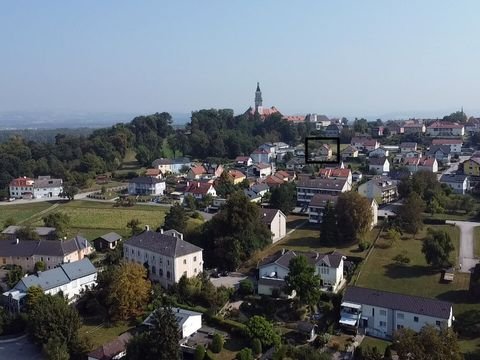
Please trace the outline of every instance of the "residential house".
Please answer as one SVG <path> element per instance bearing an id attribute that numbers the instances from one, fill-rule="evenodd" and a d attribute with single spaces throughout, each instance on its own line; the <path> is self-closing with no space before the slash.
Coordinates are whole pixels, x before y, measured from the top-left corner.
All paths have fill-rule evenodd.
<path id="1" fill-rule="evenodd" d="M 465 136 L 465 130 L 463 125 L 455 123 L 451 123 L 442 121 L 435 121 L 427 127 L 426 135 L 438 137 L 439 136 Z"/>
<path id="2" fill-rule="evenodd" d="M 452 304 L 445 301 L 378 290 L 354 286 L 347 286 L 341 305 L 341 311 L 340 326 L 347 330 L 356 332 L 362 328 L 365 334 L 381 338 L 391 339 L 396 331 L 403 328 L 407 328 L 418 332 L 426 325 L 432 325 L 438 327 L 451 327 L 454 319 Z"/>
<path id="3" fill-rule="evenodd" d="M 128 187 L 128 194 L 133 195 L 163 195 L 166 188 L 166 184 L 164 180 L 153 177 L 143 176 L 145 177 L 137 177 L 129 180 Z"/>
<path id="4" fill-rule="evenodd" d="M 462 150 L 463 140 L 460 138 L 454 139 L 456 138 L 444 139 L 440 138 L 436 138 L 432 140 L 432 145 L 436 145 L 449 146 L 450 148 L 450 153 L 455 154 L 461 154 Z"/>
<path id="5" fill-rule="evenodd" d="M 321 178 L 333 178 L 346 179 L 347 181 L 347 191 L 351 190 L 353 180 L 352 179 L 352 173 L 350 169 L 348 168 L 340 168 L 336 167 L 338 168 L 323 168 L 319 170 L 318 176 Z"/>
<path id="6" fill-rule="evenodd" d="M 171 160 L 170 159 L 170 164 L 171 172 L 175 174 L 177 174 L 181 172 L 183 167 L 184 168 L 189 168 L 193 165 L 192 164 L 190 159 L 185 157 L 181 157 L 179 158 L 175 158 Z"/>
<path id="7" fill-rule="evenodd" d="M 319 193 L 324 194 L 337 195 L 342 192 L 346 192 L 349 188 L 348 181 L 346 178 L 322 178 L 318 177 L 312 178 L 309 176 L 299 176 L 297 183 L 297 205 L 302 206 L 308 207 L 310 201 L 314 195 Z"/>
<path id="8" fill-rule="evenodd" d="M 94 350 L 88 354 L 87 360 L 116 360 L 123 359 L 126 355 L 126 350 L 128 342 L 134 337 L 128 332 L 125 332 L 113 340 L 107 343 L 102 345 Z"/>
<path id="9" fill-rule="evenodd" d="M 372 127 L 370 132 L 373 137 L 379 137 L 384 135 L 384 129 L 386 129 L 382 126 L 378 126 L 376 127 Z"/>
<path id="10" fill-rule="evenodd" d="M 253 167 L 253 172 L 257 177 L 264 178 L 272 174 L 272 166 L 268 163 L 256 163 Z"/>
<path id="11" fill-rule="evenodd" d="M 271 143 L 264 143 L 257 148 L 260 149 L 267 151 L 273 158 L 275 155 L 275 153 L 277 148 L 275 144 Z"/>
<path id="12" fill-rule="evenodd" d="M 212 164 L 208 164 L 204 165 L 204 167 L 206 170 L 205 178 L 215 179 L 221 176 L 222 172 L 223 174 L 224 169 L 223 165 L 219 164 L 220 165 Z"/>
<path id="13" fill-rule="evenodd" d="M 258 290 L 258 294 L 263 295 L 273 295 L 275 292 L 282 293 L 285 286 L 285 278 L 289 272 L 289 264 L 292 259 L 298 256 L 305 256 L 307 260 L 315 269 L 315 273 L 320 277 L 322 289 L 324 291 L 338 292 L 345 284 L 344 271 L 344 261 L 346 257 L 336 251 L 328 254 L 321 254 L 313 251 L 307 252 L 299 252 L 284 249 L 262 260 L 258 266 L 259 271 Z M 290 297 L 296 294 L 285 294 Z"/>
<path id="14" fill-rule="evenodd" d="M 361 179 L 362 181 L 363 175 L 360 171 L 356 170 L 357 171 L 352 172 L 352 181 L 355 182 L 359 182 Z"/>
<path id="15" fill-rule="evenodd" d="M 260 196 L 263 197 L 270 189 L 268 185 L 263 183 L 259 183 L 252 185 L 250 188 L 250 190 L 254 192 Z"/>
<path id="16" fill-rule="evenodd" d="M 418 171 L 424 171 L 436 173 L 438 172 L 438 163 L 436 158 L 432 157 L 423 157 L 421 158 L 410 158 L 405 160 L 404 164 L 411 173 L 414 173 Z"/>
<path id="17" fill-rule="evenodd" d="M 256 203 L 260 203 L 262 199 L 262 196 L 256 193 L 250 189 L 244 189 L 244 194 L 249 198 L 250 202 Z"/>
<path id="18" fill-rule="evenodd" d="M 368 155 L 370 157 L 379 157 L 384 158 L 389 156 L 389 150 L 384 148 L 385 147 L 378 147 L 378 148 L 369 152 Z"/>
<path id="19" fill-rule="evenodd" d="M 314 156 L 314 160 L 318 160 L 316 158 L 318 155 L 319 159 L 319 160 L 324 161 L 329 160 L 332 156 L 332 150 L 328 144 L 321 144 L 323 145 L 319 147 L 317 151 L 311 154 L 312 155 Z"/>
<path id="20" fill-rule="evenodd" d="M 245 166 L 249 167 L 249 166 L 253 165 L 253 161 L 251 157 L 249 156 L 237 156 L 235 160 L 235 165 L 238 166 Z"/>
<path id="21" fill-rule="evenodd" d="M 250 158 L 251 158 L 254 164 L 263 163 L 267 163 L 267 164 L 271 162 L 272 157 L 271 153 L 264 149 L 256 149 L 251 155 L 250 153 Z"/>
<path id="22" fill-rule="evenodd" d="M 303 169 L 306 165 L 305 161 L 305 157 L 304 156 L 302 157 L 295 157 L 289 160 L 286 164 L 286 168 L 289 170 L 299 170 Z"/>
<path id="23" fill-rule="evenodd" d="M 16 178 L 12 180 L 9 185 L 9 191 L 10 197 L 18 199 L 47 198 L 58 197 L 63 191 L 63 179 L 54 179 L 49 176 L 40 176 L 36 179 L 25 177 Z"/>
<path id="24" fill-rule="evenodd" d="M 349 145 L 341 151 L 341 158 L 344 160 L 352 158 L 357 158 L 358 156 L 358 149 L 351 145 Z"/>
<path id="25" fill-rule="evenodd" d="M 422 134 L 426 132 L 426 128 L 424 124 L 422 123 L 407 123 L 403 125 L 404 131 L 404 133 L 407 134 Z"/>
<path id="26" fill-rule="evenodd" d="M 114 232 L 110 232 L 95 239 L 93 241 L 95 249 L 100 251 L 103 250 L 112 250 L 116 248 L 116 247 L 122 239 L 121 235 L 118 234 Z"/>
<path id="27" fill-rule="evenodd" d="M 369 169 L 370 171 L 374 171 L 378 174 L 382 174 L 387 173 L 390 171 L 390 165 L 389 160 L 385 157 L 380 157 L 376 158 L 369 158 Z"/>
<path id="28" fill-rule="evenodd" d="M 362 195 L 370 199 L 375 199 L 378 204 L 383 204 L 390 203 L 398 199 L 398 190 L 396 182 L 385 176 L 374 176 L 372 179 L 358 186 L 358 192 Z"/>
<path id="29" fill-rule="evenodd" d="M 400 145 L 400 152 L 403 154 L 408 152 L 417 151 L 417 143 L 415 142 L 402 142 Z"/>
<path id="30" fill-rule="evenodd" d="M 471 158 L 463 162 L 463 172 L 465 175 L 476 176 L 480 176 L 480 157 L 474 157 L 472 156 Z"/>
<path id="31" fill-rule="evenodd" d="M 145 176 L 149 177 L 153 177 L 159 179 L 163 178 L 162 177 L 162 172 L 160 169 L 156 168 L 149 168 L 151 169 L 146 169 L 146 171 Z"/>
<path id="32" fill-rule="evenodd" d="M 266 177 L 263 181 L 264 183 L 268 185 L 270 189 L 277 187 L 278 187 L 284 183 L 284 181 L 281 177 L 277 177 L 275 173 L 274 175 L 270 175 Z"/>
<path id="33" fill-rule="evenodd" d="M 203 271 L 203 262 L 202 249 L 194 245 L 183 240 L 183 234 L 176 231 L 167 231 L 153 232 L 147 227 L 145 231 L 132 237 L 124 242 L 123 255 L 125 261 L 135 262 L 142 265 L 148 266 L 151 281 L 158 281 L 162 286 L 167 287 L 177 283 L 182 276 L 190 277 L 194 277 Z"/>
<path id="34" fill-rule="evenodd" d="M 480 132 L 480 118 L 475 118 L 471 117 L 471 119 L 470 117 L 465 125 L 465 132 L 466 134 L 471 136 L 478 132 Z"/>
<path id="35" fill-rule="evenodd" d="M 152 162 L 152 167 L 155 168 L 159 169 L 163 174 L 171 173 L 172 171 L 171 160 L 169 159 L 163 158 L 159 158 L 161 159 L 157 159 Z"/>
<path id="36" fill-rule="evenodd" d="M 390 132 L 391 135 L 399 135 L 404 133 L 404 127 L 401 123 L 397 122 L 390 122 L 392 123 L 388 123 L 386 127 Z"/>
<path id="37" fill-rule="evenodd" d="M 274 243 L 283 238 L 286 234 L 286 216 L 281 210 L 277 209 L 271 209 L 263 208 L 259 210 L 259 216 L 261 217 L 262 221 L 269 229 L 272 234 L 271 239 L 273 244 Z"/>
<path id="38" fill-rule="evenodd" d="M 37 233 L 39 239 L 44 240 L 57 240 L 56 228 L 52 227 L 35 227 L 31 229 Z M 1 232 L 1 239 L 14 241 L 17 237 L 16 233 L 23 228 L 21 226 L 10 225 Z"/>
<path id="39" fill-rule="evenodd" d="M 86 256 L 91 254 L 94 250 L 87 240 L 80 236 L 76 236 L 69 240 L 0 240 L 0 265 L 18 265 L 22 267 L 24 271 L 29 272 L 33 271 L 36 262 L 41 261 L 45 264 L 45 269 L 52 269 L 61 264 L 81 260 Z"/>
<path id="40" fill-rule="evenodd" d="M 318 193 L 313 196 L 308 206 L 309 223 L 318 224 L 322 223 L 323 215 L 324 211 L 328 203 L 331 203 L 333 207 L 338 199 L 338 195 L 322 194 Z"/>
<path id="41" fill-rule="evenodd" d="M 446 145 L 432 145 L 429 149 L 426 154 L 427 156 L 436 158 L 438 162 L 444 165 L 448 165 L 450 164 L 451 156 L 451 150 L 450 146 Z"/>
<path id="42" fill-rule="evenodd" d="M 187 173 L 187 179 L 192 180 L 196 180 L 200 179 L 205 175 L 207 174 L 207 171 L 203 165 L 194 165 L 196 166 L 192 166 Z"/>
<path id="43" fill-rule="evenodd" d="M 232 179 L 234 185 L 236 185 L 242 183 L 246 178 L 245 174 L 238 170 L 230 169 L 228 172 L 229 177 Z"/>
<path id="44" fill-rule="evenodd" d="M 342 130 L 342 126 L 340 124 L 336 124 L 332 123 L 325 128 L 324 132 L 326 137 L 339 137 L 340 134 Z"/>
<path id="45" fill-rule="evenodd" d="M 373 139 L 369 137 L 364 136 L 362 137 L 352 137 L 350 145 L 351 145 L 360 150 L 369 151 L 371 151 L 377 149 L 380 145 L 380 143 L 375 139 Z"/>
<path id="46" fill-rule="evenodd" d="M 202 326 L 202 313 L 197 312 L 184 309 L 176 307 L 172 307 L 171 310 L 174 315 L 178 325 L 178 328 L 181 341 L 182 341 L 195 334 Z M 148 326 L 152 326 L 153 317 L 153 313 L 152 313 L 144 320 L 143 325 Z"/>
<path id="47" fill-rule="evenodd" d="M 215 198 L 217 195 L 215 188 L 213 184 L 209 182 L 203 182 L 193 181 L 191 182 L 187 182 L 187 186 L 184 192 L 184 196 L 192 195 L 195 199 L 199 199 L 200 200 L 204 198 L 205 196 L 210 195 Z"/>
<path id="48" fill-rule="evenodd" d="M 470 185 L 469 178 L 467 175 L 461 174 L 443 174 L 440 179 L 440 183 L 448 185 L 453 191 L 455 193 L 465 195 L 466 192 L 470 190 Z"/>
<path id="49" fill-rule="evenodd" d="M 97 270 L 87 257 L 81 260 L 63 264 L 55 268 L 45 271 L 40 271 L 35 274 L 24 277 L 10 290 L 2 294 L 4 307 L 9 311 L 15 313 L 20 312 L 25 304 L 28 289 L 33 286 L 37 286 L 41 288 L 45 294 L 54 295 L 60 292 L 71 302 L 75 300 L 82 292 L 89 288 L 93 288 L 96 284 L 97 276 Z"/>

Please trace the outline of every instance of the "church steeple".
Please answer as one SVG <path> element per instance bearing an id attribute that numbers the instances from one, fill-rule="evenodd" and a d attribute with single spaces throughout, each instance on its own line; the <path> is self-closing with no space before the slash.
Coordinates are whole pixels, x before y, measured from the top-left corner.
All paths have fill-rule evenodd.
<path id="1" fill-rule="evenodd" d="M 256 112 L 261 113 L 262 111 L 262 102 L 263 104 L 262 98 L 262 94 L 260 89 L 259 82 L 257 82 L 257 86 L 255 94 L 255 110 Z"/>

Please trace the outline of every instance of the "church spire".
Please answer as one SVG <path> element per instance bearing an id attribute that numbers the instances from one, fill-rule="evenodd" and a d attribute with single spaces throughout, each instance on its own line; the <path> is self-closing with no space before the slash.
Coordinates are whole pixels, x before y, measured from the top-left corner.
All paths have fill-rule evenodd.
<path id="1" fill-rule="evenodd" d="M 257 86 L 255 94 L 255 111 L 259 113 L 263 112 L 262 111 L 262 103 L 263 103 L 261 90 L 260 89 L 259 82 L 257 82 Z"/>

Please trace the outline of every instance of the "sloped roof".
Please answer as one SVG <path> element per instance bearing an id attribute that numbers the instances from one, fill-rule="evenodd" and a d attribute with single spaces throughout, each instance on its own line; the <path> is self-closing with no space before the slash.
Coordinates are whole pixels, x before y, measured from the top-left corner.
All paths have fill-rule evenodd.
<path id="1" fill-rule="evenodd" d="M 109 232 L 111 233 L 108 233 L 99 237 L 100 238 L 110 243 L 112 243 L 116 241 L 121 240 L 122 236 L 114 232 Z"/>
<path id="2" fill-rule="evenodd" d="M 461 139 L 448 139 L 436 138 L 432 140 L 432 145 L 454 145 L 463 144 L 463 140 Z"/>
<path id="3" fill-rule="evenodd" d="M 463 128 L 464 126 L 457 123 L 453 123 L 436 121 L 434 122 L 427 127 L 430 129 L 442 129 L 459 128 Z"/>
<path id="4" fill-rule="evenodd" d="M 142 177 L 137 177 L 130 180 L 129 179 L 129 183 L 142 184 L 154 184 L 162 182 L 164 182 L 164 180 L 149 176 L 144 176 Z"/>
<path id="5" fill-rule="evenodd" d="M 125 244 L 137 247 L 170 257 L 178 257 L 197 252 L 202 250 L 201 248 L 185 241 L 177 237 L 167 235 L 151 231 L 145 231 L 132 237 L 125 242 Z"/>
<path id="6" fill-rule="evenodd" d="M 353 153 L 358 151 L 358 149 L 352 145 L 349 145 L 340 152 L 342 153 Z"/>
<path id="7" fill-rule="evenodd" d="M 205 182 L 193 182 L 185 189 L 185 193 L 188 193 L 200 195 L 206 195 L 208 192 L 213 186 L 211 183 Z"/>
<path id="8" fill-rule="evenodd" d="M 309 206 L 314 207 L 324 208 L 326 207 L 328 202 L 329 202 L 334 205 L 337 201 L 338 200 L 338 196 L 326 194 L 315 194 L 312 198 L 310 202 Z"/>
<path id="9" fill-rule="evenodd" d="M 297 256 L 304 256 L 311 265 L 316 265 L 322 262 L 326 263 L 329 267 L 339 267 L 341 260 L 345 257 L 341 254 L 336 252 L 335 251 L 329 254 L 321 254 L 313 251 L 305 252 L 286 250 L 284 249 L 260 261 L 259 266 L 260 267 L 274 263 L 284 268 L 288 268 L 291 259 Z"/>
<path id="10" fill-rule="evenodd" d="M 344 188 L 347 181 L 347 179 L 343 178 L 321 178 L 317 177 L 312 179 L 308 176 L 300 176 L 297 182 L 297 188 L 299 187 L 316 188 L 328 190 L 337 190 L 339 191 Z"/>
<path id="11" fill-rule="evenodd" d="M 377 166 L 384 165 L 387 160 L 387 158 L 386 157 L 382 157 L 374 158 L 376 157 L 373 157 L 369 158 L 369 164 L 372 165 Z"/>
<path id="12" fill-rule="evenodd" d="M 426 154 L 433 155 L 438 151 L 440 151 L 447 155 L 451 153 L 451 149 L 449 145 L 432 145 Z"/>
<path id="13" fill-rule="evenodd" d="M 321 170 L 320 168 L 318 175 L 321 177 L 325 177 L 329 178 L 332 177 L 347 178 L 351 175 L 351 170 L 347 168 L 322 168 Z"/>
<path id="14" fill-rule="evenodd" d="M 207 172 L 204 166 L 202 165 L 197 165 L 199 166 L 194 166 L 190 169 L 194 175 L 201 175 L 206 173 Z"/>
<path id="15" fill-rule="evenodd" d="M 235 179 L 244 178 L 245 176 L 245 174 L 238 170 L 229 170 L 228 172 L 231 177 Z"/>
<path id="16" fill-rule="evenodd" d="M 354 286 L 347 286 L 343 299 L 343 301 L 387 308 L 422 315 L 445 319 L 449 318 L 452 307 L 451 303 L 434 299 L 408 295 L 366 288 Z"/>
<path id="17" fill-rule="evenodd" d="M 96 268 L 93 265 L 88 258 L 82 258 L 84 259 L 73 262 L 63 264 L 60 266 L 70 280 L 74 280 L 80 278 L 93 274 L 97 272 Z"/>
<path id="18" fill-rule="evenodd" d="M 416 149 L 417 145 L 417 143 L 415 142 L 403 142 L 400 144 L 400 148 L 412 148 Z"/>
<path id="19" fill-rule="evenodd" d="M 115 339 L 99 347 L 88 354 L 88 358 L 92 358 L 98 360 L 111 360 L 112 358 L 126 350 L 127 344 L 133 336 L 127 332 L 122 334 Z"/>
<path id="20" fill-rule="evenodd" d="M 263 223 L 269 226 L 272 222 L 277 214 L 278 213 L 284 214 L 278 209 L 273 209 L 263 208 L 259 210 L 259 215 Z"/>
<path id="21" fill-rule="evenodd" d="M 443 174 L 440 179 L 439 181 L 442 183 L 463 183 L 468 177 L 467 175 L 459 174 Z"/>

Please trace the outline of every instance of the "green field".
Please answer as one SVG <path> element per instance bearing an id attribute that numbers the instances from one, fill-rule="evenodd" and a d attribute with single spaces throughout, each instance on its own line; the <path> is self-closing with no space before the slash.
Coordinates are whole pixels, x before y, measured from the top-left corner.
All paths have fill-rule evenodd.
<path id="1" fill-rule="evenodd" d="M 34 202 L 30 204 L 12 205 L 4 205 L 0 207 L 0 227 L 2 227 L 6 219 L 12 218 L 18 223 L 29 219 L 39 212 L 43 211 L 53 205 L 49 202 Z"/>
<path id="2" fill-rule="evenodd" d="M 94 348 L 96 348 L 107 343 L 108 342 L 113 340 L 123 333 L 132 328 L 129 324 L 120 322 L 109 326 L 103 323 L 99 322 L 91 322 L 85 321 L 81 328 L 79 330 L 79 335 L 84 335 L 90 338 L 93 344 Z"/>
<path id="3" fill-rule="evenodd" d="M 368 347 L 372 348 L 375 347 L 378 349 L 381 354 L 384 354 L 385 350 L 387 346 L 391 345 L 391 342 L 368 336 L 367 337 L 366 335 L 361 344 L 361 347 L 365 348 Z"/>

